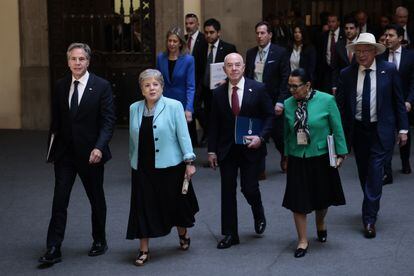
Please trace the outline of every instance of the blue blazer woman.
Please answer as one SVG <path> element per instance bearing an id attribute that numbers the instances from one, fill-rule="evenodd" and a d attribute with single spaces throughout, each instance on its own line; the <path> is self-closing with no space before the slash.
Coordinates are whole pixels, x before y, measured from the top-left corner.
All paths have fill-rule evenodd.
<path id="1" fill-rule="evenodd" d="M 195 90 L 195 65 L 193 56 L 188 54 L 184 54 L 180 55 L 176 61 L 171 80 L 169 76 L 168 55 L 165 51 L 157 56 L 156 68 L 162 73 L 164 80 L 164 89 L 163 96 L 174 99 L 180 101 L 186 111 L 194 112 L 193 105 Z"/>
<path id="2" fill-rule="evenodd" d="M 153 122 L 153 128 L 155 151 L 155 168 L 165 168 L 177 165 L 185 160 L 189 160 L 195 158 L 182 105 L 178 101 L 161 96 L 156 104 Z M 139 131 L 141 126 L 142 118 L 145 106 L 145 99 L 132 104 L 130 107 L 130 127 L 129 150 L 129 155 L 131 167 L 137 170 L 138 158 Z"/>

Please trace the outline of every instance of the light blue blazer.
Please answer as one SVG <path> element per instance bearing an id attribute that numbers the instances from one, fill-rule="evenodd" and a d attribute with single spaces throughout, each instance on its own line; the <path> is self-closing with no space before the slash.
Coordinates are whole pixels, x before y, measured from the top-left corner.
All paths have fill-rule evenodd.
<path id="1" fill-rule="evenodd" d="M 185 160 L 191 159 L 195 159 L 187 124 L 183 108 L 179 101 L 161 96 L 156 105 L 153 121 L 153 130 L 155 150 L 155 168 L 165 168 L 177 165 Z M 138 155 L 139 133 L 145 106 L 145 99 L 132 104 L 130 107 L 129 155 L 131 167 L 137 170 L 138 160 Z"/>
<path id="2" fill-rule="evenodd" d="M 176 62 L 172 76 L 171 80 L 169 76 L 168 61 L 168 54 L 164 52 L 157 56 L 156 68 L 162 73 L 164 79 L 164 83 L 163 96 L 170 98 L 175 99 L 181 102 L 183 106 L 186 111 L 194 112 L 193 104 L 195 91 L 195 65 L 193 56 L 188 54 L 184 54 L 179 56 Z"/>

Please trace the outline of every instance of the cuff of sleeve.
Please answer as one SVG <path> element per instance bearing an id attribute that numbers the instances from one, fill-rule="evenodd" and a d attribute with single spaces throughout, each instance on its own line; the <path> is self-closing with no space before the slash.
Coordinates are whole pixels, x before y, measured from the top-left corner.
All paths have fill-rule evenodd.
<path id="1" fill-rule="evenodd" d="M 208 152 L 208 155 L 216 155 L 216 153 L 214 152 Z"/>
<path id="2" fill-rule="evenodd" d="M 408 130 L 402 129 L 404 130 L 399 130 L 399 134 L 407 134 L 408 132 Z"/>
<path id="3" fill-rule="evenodd" d="M 279 102 L 277 102 L 276 105 L 277 106 L 284 108 L 284 104 Z"/>
<path id="4" fill-rule="evenodd" d="M 195 160 L 196 158 L 195 154 L 193 153 L 188 153 L 184 155 L 184 158 L 183 158 L 186 163 L 187 161 L 190 162 Z"/>

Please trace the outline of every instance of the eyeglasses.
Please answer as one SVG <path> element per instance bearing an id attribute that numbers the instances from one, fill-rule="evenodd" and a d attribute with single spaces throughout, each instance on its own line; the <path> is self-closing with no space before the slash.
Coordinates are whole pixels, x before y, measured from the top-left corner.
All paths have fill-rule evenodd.
<path id="1" fill-rule="evenodd" d="M 374 51 L 376 50 L 374 49 L 370 49 L 368 50 L 355 50 L 355 51 L 354 53 L 359 56 L 361 55 L 365 55 L 373 52 Z"/>
<path id="2" fill-rule="evenodd" d="M 306 84 L 302 83 L 302 84 L 296 85 L 289 85 L 288 83 L 288 90 L 295 91 Z"/>

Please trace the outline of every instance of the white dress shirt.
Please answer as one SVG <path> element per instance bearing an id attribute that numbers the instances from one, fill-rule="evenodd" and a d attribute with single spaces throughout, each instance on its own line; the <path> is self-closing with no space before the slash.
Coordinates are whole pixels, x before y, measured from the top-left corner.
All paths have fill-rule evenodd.
<path id="1" fill-rule="evenodd" d="M 263 71 L 258 70 L 256 69 L 260 66 L 263 69 L 267 59 L 268 54 L 270 46 L 271 43 L 269 42 L 264 48 L 258 47 L 258 49 L 255 60 L 255 64 L 254 79 L 259 82 L 263 82 Z"/>
<path id="2" fill-rule="evenodd" d="M 213 52 L 213 62 L 211 63 L 215 63 L 216 56 L 219 42 L 219 38 L 213 45 L 214 45 Z M 209 49 L 208 47 L 207 57 L 209 55 L 211 47 L 211 44 L 208 44 Z"/>
<path id="3" fill-rule="evenodd" d="M 373 63 L 370 67 L 371 70 L 370 75 L 371 84 L 370 103 L 370 122 L 377 122 L 377 116 L 376 93 L 377 95 L 376 86 L 376 63 L 375 59 Z M 360 65 L 358 69 L 357 86 L 356 109 L 355 119 L 362 121 L 362 99 L 363 87 L 365 75 L 365 66 Z"/>
<path id="4" fill-rule="evenodd" d="M 196 31 L 196 32 L 191 35 L 191 40 L 190 49 L 189 49 L 191 54 L 193 53 L 194 47 L 197 37 L 199 33 L 199 30 Z"/>
<path id="5" fill-rule="evenodd" d="M 78 86 L 78 106 L 80 103 L 89 78 L 89 73 L 87 70 L 86 72 L 79 80 L 78 78 L 79 83 Z M 70 87 L 69 96 L 69 109 L 70 107 L 71 99 L 74 92 L 74 81 L 76 81 L 76 80 L 72 75 L 72 82 Z"/>
<path id="6" fill-rule="evenodd" d="M 244 77 L 242 77 L 236 86 L 237 86 L 238 90 L 237 91 L 239 103 L 239 109 L 241 109 L 242 102 L 244 90 L 245 81 Z M 228 95 L 230 107 L 232 108 L 232 97 L 233 89 L 234 85 L 232 85 L 229 81 L 228 90 Z"/>
<path id="7" fill-rule="evenodd" d="M 292 71 L 299 68 L 300 59 L 300 55 L 302 50 L 302 45 L 301 45 L 298 47 L 294 46 L 292 52 L 291 56 L 290 57 L 290 65 L 291 71 Z"/>
<path id="8" fill-rule="evenodd" d="M 400 46 L 399 48 L 394 51 L 389 51 L 388 61 L 395 64 L 397 68 L 398 71 L 399 69 L 401 59 L 401 55 L 402 47 Z M 394 55 L 395 57 L 395 63 L 394 60 Z"/>

